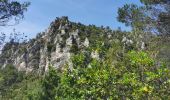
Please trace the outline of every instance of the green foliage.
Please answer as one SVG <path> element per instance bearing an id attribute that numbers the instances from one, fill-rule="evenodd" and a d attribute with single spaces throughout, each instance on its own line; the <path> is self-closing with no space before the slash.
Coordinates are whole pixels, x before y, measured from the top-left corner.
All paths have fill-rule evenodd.
<path id="1" fill-rule="evenodd" d="M 45 76 L 43 81 L 41 82 L 43 82 L 42 85 L 43 89 L 42 90 L 43 92 L 42 93 L 41 100 L 54 100 L 56 93 L 56 87 L 57 87 L 60 80 L 60 77 L 59 77 L 57 72 L 56 71 L 53 67 L 49 66 L 49 71 L 46 76 Z"/>
<path id="2" fill-rule="evenodd" d="M 7 25 L 7 21 L 8 23 L 11 19 L 15 18 L 13 19 L 17 22 L 21 19 L 22 19 L 24 15 L 23 14 L 27 9 L 27 7 L 31 4 L 28 2 L 21 3 L 17 1 L 5 0 L 0 0 L 0 13 L 1 11 L 0 16 L 0 26 L 4 26 Z"/>
<path id="3" fill-rule="evenodd" d="M 72 62 L 76 68 L 79 68 L 84 67 L 85 63 L 85 56 L 82 54 L 77 54 L 79 55 L 74 55 L 72 58 Z"/>
<path id="4" fill-rule="evenodd" d="M 141 52 L 132 51 L 128 53 L 128 56 L 130 60 L 132 65 L 137 66 L 137 65 L 144 66 L 149 66 L 147 67 L 152 66 L 153 66 L 154 62 L 153 59 L 150 58 L 147 53 L 141 51 Z"/>
<path id="5" fill-rule="evenodd" d="M 160 51 L 159 53 L 159 59 L 168 60 L 170 58 L 168 54 L 168 43 L 163 45 L 157 41 L 149 40 L 151 36 L 146 30 L 153 28 L 158 29 L 160 33 L 162 29 L 163 30 L 169 31 L 169 27 L 164 27 L 169 25 L 169 12 L 168 8 L 169 2 L 166 0 L 139 0 L 145 5 L 139 6 L 132 4 L 126 5 L 119 9 L 118 14 L 119 14 L 118 19 L 121 22 L 133 28 L 132 32 L 122 32 L 121 29 L 116 31 L 112 32 L 109 27 L 103 29 L 99 28 L 94 25 L 85 26 L 79 23 L 69 23 L 69 27 L 66 30 L 66 35 L 61 35 L 63 41 L 59 43 L 62 49 L 66 44 L 66 40 L 69 36 L 69 31 L 71 32 L 79 29 L 78 35 L 82 43 L 87 37 L 90 43 L 88 48 L 77 44 L 77 40 L 74 38 L 72 38 L 72 45 L 70 51 L 73 56 L 71 57 L 72 63 L 64 66 L 60 69 L 56 69 L 49 65 L 49 69 L 42 78 L 41 77 L 32 73 L 26 74 L 23 72 L 19 72 L 14 66 L 8 65 L 4 69 L 0 70 L 0 99 L 29 100 L 90 100 L 120 100 L 118 99 L 127 100 L 139 100 L 143 99 L 150 100 L 157 100 L 161 99 L 165 100 L 170 99 L 170 69 L 163 63 L 155 58 L 155 52 Z M 54 40 L 59 31 L 60 30 L 54 29 L 54 32 L 50 33 L 51 41 L 47 43 L 48 55 L 49 57 L 54 50 L 55 52 L 55 47 Z M 63 25 L 68 24 L 68 17 L 64 17 L 54 24 L 51 28 L 58 28 L 61 24 Z M 158 12 L 153 8 L 159 8 L 157 4 L 163 5 L 166 12 Z M 11 55 L 13 50 L 9 49 L 1 58 L 9 58 Z M 30 57 L 29 60 L 32 60 L 32 62 L 36 62 L 39 57 L 40 53 L 32 53 L 39 56 Z M 91 53 L 95 51 L 99 54 L 99 59 L 92 58 Z M 150 44 L 148 48 L 141 50 L 141 43 Z M 156 26 L 156 22 L 160 22 L 160 26 L 159 28 Z M 36 40 L 35 39 L 29 42 L 33 45 Z M 25 50 L 21 49 L 21 50 L 17 52 L 24 52 Z M 151 16 L 155 13 L 159 16 Z M 4 47 L 8 50 L 8 44 Z M 165 55 L 168 57 L 160 57 L 160 56 Z M 161 48 L 156 47 L 161 44 Z M 156 36 L 151 39 L 157 39 Z M 122 41 L 125 37 L 126 39 L 124 42 Z M 147 9 L 151 13 L 146 12 Z"/>
<path id="6" fill-rule="evenodd" d="M 71 70 L 67 65 L 61 73 L 56 73 L 58 72 L 54 71 L 51 72 L 49 69 L 49 73 L 54 72 L 51 77 L 46 77 L 45 80 L 54 80 L 49 82 L 45 83 L 52 87 L 50 90 L 48 87 L 48 91 L 54 95 L 52 95 L 47 96 L 49 97 L 57 99 L 77 99 L 130 99 L 164 99 L 169 98 L 169 92 L 170 81 L 169 83 L 170 73 L 169 75 L 170 70 L 163 64 L 159 65 L 161 66 L 156 65 L 155 61 L 149 55 L 149 54 L 143 51 L 131 51 L 126 54 L 126 55 L 122 61 L 114 65 L 110 64 L 107 64 L 107 61 L 105 61 L 101 62 L 95 59 L 91 60 L 90 65 L 90 67 L 86 65 L 86 67 L 84 67 L 85 56 L 82 54 L 75 55 L 73 58 L 73 67 Z M 53 82 L 55 79 L 57 83 Z"/>
<path id="7" fill-rule="evenodd" d="M 41 95 L 42 91 L 41 79 L 42 78 L 36 75 L 32 74 L 33 75 L 25 75 L 25 77 L 23 81 L 15 85 L 16 86 L 11 89 L 12 91 L 11 95 L 12 94 L 11 98 L 14 100 L 18 100 L 22 99 L 27 100 L 40 100 Z"/>
<path id="8" fill-rule="evenodd" d="M 123 6 L 125 7 L 119 8 L 118 13 L 119 17 L 118 15 L 118 21 L 119 21 L 126 24 L 127 26 L 131 25 L 129 26 L 135 27 L 142 28 L 142 25 L 144 25 L 142 18 L 144 17 L 142 10 L 142 8 L 140 8 L 136 5 L 132 4 L 130 5 L 126 4 L 126 5 Z"/>
<path id="9" fill-rule="evenodd" d="M 156 4 L 161 4 L 168 3 L 168 0 L 140 0 L 141 2 L 147 5 Z"/>
<path id="10" fill-rule="evenodd" d="M 32 72 L 31 74 L 33 75 L 25 75 L 25 73 L 23 72 L 18 72 L 16 68 L 15 67 L 11 65 L 7 65 L 5 68 L 0 70 L 0 99 L 3 100 L 11 100 L 9 99 L 16 100 L 22 100 L 20 99 L 29 100 L 27 99 L 32 100 L 37 100 L 39 97 L 39 93 L 41 90 L 40 78 L 35 75 Z"/>
<path id="11" fill-rule="evenodd" d="M 159 34 L 167 36 L 167 34 L 168 36 L 170 31 L 169 29 L 170 23 L 169 18 L 170 20 L 170 9 L 169 11 L 170 4 L 169 0 L 141 0 L 139 1 L 145 5 L 138 6 L 134 4 L 125 4 L 123 7 L 119 8 L 118 13 L 118 20 L 126 25 L 132 26 L 133 30 L 135 28 L 141 29 L 140 30 L 152 32 L 157 32 L 154 30 L 158 30 L 156 31 L 160 33 Z"/>
<path id="12" fill-rule="evenodd" d="M 55 46 L 54 45 L 49 43 L 47 46 L 47 49 L 50 54 L 52 52 L 55 51 Z"/>
<path id="13" fill-rule="evenodd" d="M 79 52 L 78 43 L 77 45 L 76 41 L 74 41 L 70 49 L 71 54 L 72 53 L 76 53 L 75 54 Z"/>
<path id="14" fill-rule="evenodd" d="M 66 68 L 62 74 L 61 78 L 61 82 L 58 88 L 58 90 L 56 98 L 63 98 L 80 99 L 87 99 L 92 98 L 90 99 L 104 98 L 102 99 L 107 98 L 107 94 L 109 91 L 107 88 L 106 90 L 108 90 L 106 94 L 105 92 L 105 86 L 110 85 L 109 82 L 109 76 L 108 71 L 110 70 L 103 70 L 101 69 L 105 69 L 100 66 L 100 64 L 97 60 L 93 60 L 91 63 L 92 68 L 81 68 L 79 64 L 79 66 L 75 66 L 71 72 L 69 69 L 70 68 Z M 83 62 L 79 60 L 78 62 Z M 110 92 L 111 94 L 111 89 Z M 81 60 L 83 60 L 82 58 Z"/>

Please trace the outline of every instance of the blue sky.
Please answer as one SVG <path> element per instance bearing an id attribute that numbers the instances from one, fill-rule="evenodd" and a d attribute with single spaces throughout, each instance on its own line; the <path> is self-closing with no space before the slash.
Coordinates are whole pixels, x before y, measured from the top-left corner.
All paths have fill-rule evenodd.
<path id="1" fill-rule="evenodd" d="M 103 25 L 104 26 L 109 26 L 113 29 L 117 29 L 119 26 L 122 27 L 122 30 L 126 30 L 130 29 L 126 27 L 122 24 L 118 22 L 117 21 L 116 16 L 117 18 L 117 12 L 118 8 L 123 6 L 124 4 L 129 3 L 127 4 L 132 3 L 139 4 L 139 0 L 20 0 L 21 2 L 26 1 L 30 1 L 31 3 L 30 7 L 29 7 L 27 12 L 25 14 L 25 18 L 18 25 L 12 26 L 0 27 L 0 31 L 5 33 L 8 34 L 15 28 L 17 32 L 19 32 L 24 33 L 30 37 L 30 38 L 35 37 L 38 32 L 42 32 L 49 27 L 49 25 L 56 17 L 67 16 L 69 17 L 69 20 L 76 22 L 80 22 L 86 25 L 91 24 L 93 24 L 99 26 Z"/>

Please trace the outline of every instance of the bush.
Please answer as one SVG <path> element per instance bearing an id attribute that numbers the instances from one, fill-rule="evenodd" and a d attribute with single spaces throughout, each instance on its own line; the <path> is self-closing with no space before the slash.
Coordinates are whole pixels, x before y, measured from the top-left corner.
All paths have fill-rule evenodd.
<path id="1" fill-rule="evenodd" d="M 51 74 L 44 79 L 47 80 L 52 80 L 45 82 L 47 86 L 49 86 L 52 88 L 46 88 L 48 92 L 53 94 L 51 95 L 45 96 L 53 98 L 55 97 L 55 99 L 165 99 L 170 98 L 169 96 L 169 92 L 170 80 L 170 73 L 169 75 L 170 70 L 163 64 L 159 65 L 161 66 L 156 65 L 154 59 L 151 58 L 148 53 L 141 51 L 131 51 L 129 52 L 128 52 L 123 60 L 115 65 L 107 64 L 106 61 L 101 62 L 95 59 L 93 59 L 90 63 L 91 67 L 86 66 L 85 68 L 84 66 L 85 56 L 81 54 L 78 54 L 73 57 L 73 68 L 71 71 L 70 68 L 66 66 L 63 72 L 57 74 L 57 73 L 58 72 L 49 70 Z"/>

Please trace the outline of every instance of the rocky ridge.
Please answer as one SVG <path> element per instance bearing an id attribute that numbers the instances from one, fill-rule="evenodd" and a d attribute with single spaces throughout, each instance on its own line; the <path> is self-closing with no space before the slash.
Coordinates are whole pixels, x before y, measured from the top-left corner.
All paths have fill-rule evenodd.
<path id="1" fill-rule="evenodd" d="M 6 44 L 2 51 L 2 53 L 0 56 L 0 62 L 2 66 L 0 67 L 4 68 L 7 64 L 12 64 L 16 66 L 18 70 L 22 70 L 29 72 L 33 71 L 37 71 L 40 73 L 45 72 L 48 70 L 48 66 L 51 65 L 55 67 L 56 68 L 62 68 L 67 62 L 70 68 L 72 64 L 70 60 L 71 56 L 77 53 L 82 52 L 88 52 L 87 54 L 90 58 L 94 58 L 99 59 L 102 57 L 95 48 L 98 44 L 104 45 L 107 46 L 109 42 L 113 40 L 114 33 L 109 27 L 105 28 L 101 26 L 102 27 L 97 27 L 93 25 L 86 26 L 80 23 L 74 23 L 69 21 L 67 16 L 66 18 L 66 16 L 60 18 L 56 18 L 54 22 L 52 22 L 49 28 L 44 32 L 37 34 L 36 38 L 32 39 L 27 42 L 19 43 L 10 42 Z"/>

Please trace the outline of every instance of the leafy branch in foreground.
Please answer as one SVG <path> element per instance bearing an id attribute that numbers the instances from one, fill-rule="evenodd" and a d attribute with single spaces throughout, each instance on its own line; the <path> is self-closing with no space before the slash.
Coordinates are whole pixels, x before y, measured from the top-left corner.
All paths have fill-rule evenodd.
<path id="1" fill-rule="evenodd" d="M 21 3 L 17 1 L 5 0 L 0 0 L 0 26 L 4 26 L 9 24 L 7 23 L 13 19 L 15 20 L 15 24 L 16 23 L 25 16 L 23 15 L 24 13 L 27 9 L 27 8 L 30 4 L 30 2 L 27 2 Z"/>
<path id="2" fill-rule="evenodd" d="M 45 96 L 50 99 L 49 100 L 55 96 L 56 100 L 61 99 L 117 99 L 165 99 L 170 98 L 169 96 L 170 78 L 170 73 L 169 75 L 170 70 L 163 64 L 157 65 L 155 60 L 150 57 L 149 53 L 142 51 L 129 51 L 122 61 L 117 63 L 118 64 L 113 65 L 104 63 L 108 61 L 101 62 L 95 59 L 93 59 L 90 63 L 91 67 L 86 66 L 82 67 L 82 62 L 84 62 L 81 54 L 76 55 L 76 60 L 79 56 L 81 58 L 76 62 L 78 63 L 74 63 L 73 70 L 71 71 L 67 66 L 62 73 L 57 72 L 52 70 L 49 70 L 49 74 L 53 76 L 47 77 L 46 77 L 44 82 L 45 82 L 47 86 L 51 86 L 45 89 L 50 92 L 46 93 L 54 94 L 53 95 Z M 53 81 L 58 80 L 55 82 Z"/>

